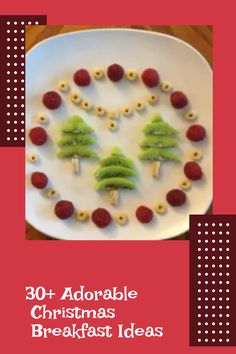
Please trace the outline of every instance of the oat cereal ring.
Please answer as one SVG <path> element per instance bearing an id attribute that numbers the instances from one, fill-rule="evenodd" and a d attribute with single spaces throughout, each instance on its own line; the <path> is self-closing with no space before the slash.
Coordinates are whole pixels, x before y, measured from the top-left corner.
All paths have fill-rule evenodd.
<path id="1" fill-rule="evenodd" d="M 137 111 L 142 111 L 145 107 L 145 106 L 144 102 L 140 101 L 136 101 L 134 104 L 134 109 Z"/>
<path id="2" fill-rule="evenodd" d="M 97 105 L 96 107 L 95 105 L 95 112 L 97 116 L 103 116 L 107 113 L 106 112 L 105 108 L 101 105 Z"/>
<path id="3" fill-rule="evenodd" d="M 115 220 L 117 223 L 117 224 L 121 225 L 125 225 L 128 221 L 128 215 L 122 212 L 118 213 L 115 216 Z"/>
<path id="4" fill-rule="evenodd" d="M 126 76 L 129 81 L 135 81 L 137 79 L 138 75 L 136 70 L 132 69 L 128 69 L 126 72 Z"/>
<path id="5" fill-rule="evenodd" d="M 116 121 L 112 119 L 109 119 L 108 122 L 108 128 L 112 131 L 114 131 L 118 129 L 118 125 Z"/>
<path id="6" fill-rule="evenodd" d="M 39 113 L 36 117 L 36 121 L 41 124 L 45 124 L 49 121 L 49 117 L 44 113 Z"/>
<path id="7" fill-rule="evenodd" d="M 76 213 L 76 219 L 81 222 L 87 221 L 89 218 L 89 213 L 85 210 L 78 210 Z"/>
<path id="8" fill-rule="evenodd" d="M 190 121 L 195 120 L 198 116 L 197 112 L 195 110 L 191 110 L 187 112 L 184 116 L 185 119 Z"/>
<path id="9" fill-rule="evenodd" d="M 101 68 L 94 68 L 93 73 L 93 77 L 97 80 L 98 80 L 102 79 L 105 75 L 104 70 Z"/>
<path id="10" fill-rule="evenodd" d="M 202 158 L 203 154 L 202 150 L 198 149 L 195 149 L 195 150 L 191 152 L 190 156 L 192 160 L 200 160 Z"/>
<path id="11" fill-rule="evenodd" d="M 92 104 L 91 103 L 88 99 L 84 99 L 83 101 L 82 99 L 81 106 L 82 108 L 87 111 L 91 109 L 92 108 Z"/>
<path id="12" fill-rule="evenodd" d="M 60 91 L 64 93 L 70 90 L 68 89 L 70 88 L 68 82 L 64 80 L 60 80 L 57 85 L 57 87 Z"/>
<path id="13" fill-rule="evenodd" d="M 161 84 L 161 90 L 164 92 L 169 92 L 172 88 L 172 84 L 168 81 L 163 81 Z"/>
<path id="14" fill-rule="evenodd" d="M 149 94 L 147 97 L 147 99 L 148 103 L 153 104 L 155 104 L 158 100 L 158 96 L 157 95 L 152 93 L 153 94 Z"/>
<path id="15" fill-rule="evenodd" d="M 179 186 L 181 189 L 185 190 L 189 190 L 191 187 L 191 183 L 188 179 L 184 179 L 180 181 Z"/>
<path id="16" fill-rule="evenodd" d="M 56 190 L 52 188 L 51 188 L 47 190 L 47 197 L 50 198 L 54 198 L 58 196 L 58 194 L 57 190 Z"/>
<path id="17" fill-rule="evenodd" d="M 121 111 L 120 111 L 122 115 L 126 117 L 126 116 L 130 116 L 132 113 L 132 108 L 127 105 L 124 105 L 121 109 Z"/>
<path id="18" fill-rule="evenodd" d="M 80 103 L 81 99 L 79 92 L 75 91 L 73 92 L 71 92 L 70 98 L 73 103 L 76 104 Z"/>
<path id="19" fill-rule="evenodd" d="M 163 202 L 159 202 L 155 205 L 154 210 L 157 212 L 155 213 L 161 214 L 165 214 L 167 212 L 167 208 L 165 203 Z"/>
<path id="20" fill-rule="evenodd" d="M 32 163 L 34 163 L 38 162 L 39 158 L 37 154 L 35 153 L 29 153 L 27 156 L 27 160 Z"/>

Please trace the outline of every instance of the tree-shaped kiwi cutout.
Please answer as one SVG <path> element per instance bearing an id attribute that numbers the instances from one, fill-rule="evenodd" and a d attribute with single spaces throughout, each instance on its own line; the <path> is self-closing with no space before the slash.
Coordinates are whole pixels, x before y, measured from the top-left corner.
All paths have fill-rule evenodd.
<path id="1" fill-rule="evenodd" d="M 67 158 L 71 158 L 73 173 L 77 174 L 80 168 L 79 161 L 82 158 L 96 158 L 97 154 L 92 150 L 91 145 L 95 144 L 95 139 L 90 135 L 95 132 L 90 126 L 86 124 L 84 120 L 80 117 L 75 115 L 66 121 L 61 128 L 62 136 L 58 143 L 60 150 L 58 153 L 58 157 Z"/>
<path id="2" fill-rule="evenodd" d="M 96 186 L 96 190 L 107 190 L 109 193 L 109 200 L 111 205 L 117 205 L 119 200 L 119 189 L 129 189 L 131 190 L 136 188 L 134 181 L 131 178 L 135 176 L 136 172 L 134 164 L 132 160 L 124 156 L 120 148 L 114 147 L 111 152 L 111 155 L 101 160 L 100 161 L 100 167 L 95 172 L 95 176 L 97 180 Z"/>
<path id="3" fill-rule="evenodd" d="M 166 160 L 179 161 L 179 157 L 173 150 L 173 148 L 177 147 L 178 143 L 175 136 L 179 132 L 171 126 L 161 118 L 160 114 L 156 114 L 156 115 L 152 117 L 151 122 L 146 125 L 143 129 L 145 136 L 144 140 L 142 141 L 140 145 L 143 151 L 138 157 L 142 160 L 148 160 L 152 161 L 152 173 L 153 177 L 158 177 L 160 168 L 160 161 Z"/>

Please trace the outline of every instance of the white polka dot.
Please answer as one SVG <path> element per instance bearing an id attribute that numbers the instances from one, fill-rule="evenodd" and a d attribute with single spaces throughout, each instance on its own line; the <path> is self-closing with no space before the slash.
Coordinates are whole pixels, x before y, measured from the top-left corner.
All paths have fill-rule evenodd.
<path id="1" fill-rule="evenodd" d="M 25 24 L 23 20 L 21 23 L 21 25 L 24 25 Z"/>
<path id="2" fill-rule="evenodd" d="M 201 223 L 198 223 L 198 226 L 201 226 Z"/>
<path id="3" fill-rule="evenodd" d="M 221 238 L 219 241 L 219 243 L 222 243 L 223 242 Z"/>
<path id="4" fill-rule="evenodd" d="M 208 276 L 208 273 L 205 273 L 205 276 Z"/>
<path id="5" fill-rule="evenodd" d="M 17 38 L 14 38 L 14 41 L 17 41 Z"/>
<path id="6" fill-rule="evenodd" d="M 8 142 L 10 139 L 10 137 L 7 137 Z"/>
<path id="7" fill-rule="evenodd" d="M 7 41 L 10 41 L 10 38 L 7 38 Z"/>
<path id="8" fill-rule="evenodd" d="M 198 248 L 198 251 L 201 251 L 201 248 Z"/>
<path id="9" fill-rule="evenodd" d="M 14 25 L 17 25 L 17 21 L 14 21 Z"/>
<path id="10" fill-rule="evenodd" d="M 198 231 L 198 235 L 201 235 L 201 231 Z"/>
<path id="11" fill-rule="evenodd" d="M 14 137 L 15 142 L 17 139 L 17 137 Z"/>
<path id="12" fill-rule="evenodd" d="M 7 50 L 10 50 L 10 46 L 7 46 Z"/>
<path id="13" fill-rule="evenodd" d="M 198 273 L 198 276 L 201 276 L 201 273 Z"/>
<path id="14" fill-rule="evenodd" d="M 198 243 L 201 243 L 201 241 L 202 240 L 198 239 Z"/>
<path id="15" fill-rule="evenodd" d="M 208 248 L 205 248 L 205 251 L 208 251 Z"/>
<path id="16" fill-rule="evenodd" d="M 15 33 L 19 32 L 15 29 L 14 32 Z"/>
<path id="17" fill-rule="evenodd" d="M 205 235 L 209 234 L 208 233 L 208 231 L 205 231 Z"/>
<path id="18" fill-rule="evenodd" d="M 206 238 L 205 243 L 208 243 L 208 240 Z"/>
<path id="19" fill-rule="evenodd" d="M 205 223 L 205 226 L 208 226 L 208 223 Z"/>
<path id="20" fill-rule="evenodd" d="M 7 21 L 7 25 L 10 25 L 10 21 Z"/>
<path id="21" fill-rule="evenodd" d="M 222 223 L 219 223 L 220 228 L 222 225 Z"/>
<path id="22" fill-rule="evenodd" d="M 226 243 L 229 243 L 231 241 L 228 239 L 227 238 Z"/>
<path id="23" fill-rule="evenodd" d="M 24 139 L 24 137 L 21 137 L 22 142 Z"/>
<path id="24" fill-rule="evenodd" d="M 230 224 L 228 223 L 226 223 L 226 225 L 228 228 Z"/>
<path id="25" fill-rule="evenodd" d="M 40 23 L 37 21 L 35 21 L 35 25 L 38 25 Z"/>

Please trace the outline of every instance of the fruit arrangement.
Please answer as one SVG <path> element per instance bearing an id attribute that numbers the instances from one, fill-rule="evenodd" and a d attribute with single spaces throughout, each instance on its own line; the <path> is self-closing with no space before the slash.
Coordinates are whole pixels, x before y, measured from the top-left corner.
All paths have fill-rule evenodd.
<path id="1" fill-rule="evenodd" d="M 76 175 L 79 171 L 79 158 L 96 158 L 97 154 L 89 147 L 95 143 L 95 139 L 91 135 L 95 131 L 89 126 L 88 126 L 82 118 L 78 116 L 73 116 L 67 121 L 63 125 L 61 129 L 63 135 L 61 139 L 60 139 L 58 143 L 60 150 L 58 153 L 58 157 L 65 158 L 71 158 L 72 165 L 74 174 L 75 173 Z"/>
<path id="2" fill-rule="evenodd" d="M 96 186 L 96 190 L 105 190 L 109 191 L 110 201 L 110 205 L 117 205 L 119 200 L 118 191 L 121 189 L 136 189 L 135 184 L 130 177 L 136 176 L 136 172 L 132 160 L 124 156 L 120 148 L 116 147 L 112 149 L 111 155 L 104 159 L 100 160 L 100 167 L 95 172 L 95 176 L 97 180 Z"/>
<path id="3" fill-rule="evenodd" d="M 170 104 L 174 109 L 181 113 L 182 118 L 190 122 L 198 118 L 197 112 L 190 108 L 189 99 L 182 91 L 174 90 L 170 81 L 161 81 L 158 71 L 153 68 L 146 68 L 140 74 L 134 69 L 126 69 L 116 63 L 108 66 L 106 70 L 99 67 L 95 68 L 91 71 L 84 68 L 78 69 L 73 75 L 73 81 L 80 89 L 87 86 L 91 85 L 93 80 L 101 81 L 107 78 L 115 84 L 122 80 L 133 82 L 139 80 L 150 90 L 145 98 L 139 99 L 132 103 L 126 103 L 120 107 L 106 107 L 102 104 L 95 105 L 79 91 L 72 91 L 68 82 L 64 80 L 58 81 L 57 88 L 60 92 L 48 91 L 42 96 L 42 103 L 50 112 L 58 109 L 65 104 L 67 95 L 76 108 L 92 113 L 99 117 L 107 117 L 107 128 L 114 133 L 119 127 L 117 119 L 121 116 L 128 118 L 135 112 L 143 112 L 147 104 L 152 105 L 157 104 L 159 99 L 159 91 L 169 94 Z M 94 171 L 95 188 L 98 192 L 107 191 L 109 196 L 109 203 L 113 206 L 119 206 L 119 192 L 126 189 L 133 190 L 137 189 L 136 171 L 134 163 L 131 159 L 125 156 L 119 147 L 114 147 L 109 156 L 100 159 L 95 149 L 96 139 L 94 129 L 88 125 L 85 119 L 76 114 L 65 120 L 61 126 L 61 137 L 57 143 L 58 149 L 57 158 L 71 158 L 72 168 L 75 175 L 80 171 L 80 159 L 85 158 L 95 158 L 95 163 L 101 165 Z M 142 151 L 137 158 L 141 160 L 149 160 L 152 164 L 152 174 L 155 178 L 159 176 L 160 166 L 163 161 L 169 161 L 181 163 L 181 155 L 178 149 L 179 145 L 178 137 L 181 133 L 169 124 L 159 113 L 154 113 L 143 128 L 144 138 L 139 144 Z M 105 228 L 114 222 L 121 226 L 126 225 L 129 221 L 129 214 L 121 210 L 112 215 L 107 209 L 98 207 L 92 211 L 81 209 L 77 210 L 71 201 L 62 199 L 58 201 L 59 191 L 50 185 L 49 177 L 42 171 L 36 171 L 31 174 L 31 185 L 38 190 L 46 191 L 46 197 L 57 199 L 53 209 L 57 218 L 64 220 L 74 217 L 79 222 L 86 222 L 90 220 L 99 228 Z M 196 148 L 189 153 L 189 160 L 183 164 L 183 178 L 179 183 L 178 188 L 174 188 L 166 192 L 165 200 L 158 201 L 154 206 L 140 205 L 135 210 L 131 211 L 140 224 L 149 224 L 155 219 L 156 215 L 166 215 L 169 206 L 174 208 L 184 206 L 187 200 L 187 191 L 191 189 L 192 183 L 203 178 L 204 174 L 200 165 L 197 161 L 202 159 L 203 150 Z M 38 113 L 37 122 L 40 126 L 33 127 L 29 132 L 29 138 L 32 144 L 39 147 L 48 143 L 49 137 L 46 127 L 51 122 L 47 113 Z M 186 139 L 195 144 L 201 141 L 207 137 L 207 132 L 201 124 L 191 124 L 184 134 Z M 36 153 L 30 152 L 27 157 L 28 162 L 37 166 L 41 157 Z"/>
<path id="4" fill-rule="evenodd" d="M 140 146 L 142 147 L 143 151 L 138 157 L 142 160 L 148 160 L 152 161 L 152 177 L 158 177 L 159 173 L 160 165 L 160 161 L 166 160 L 179 161 L 179 156 L 171 149 L 178 146 L 177 140 L 173 137 L 179 132 L 173 128 L 161 118 L 160 114 L 156 114 L 156 115 L 152 117 L 151 122 L 144 127 L 143 131 L 145 135 L 145 139 L 141 142 Z"/>

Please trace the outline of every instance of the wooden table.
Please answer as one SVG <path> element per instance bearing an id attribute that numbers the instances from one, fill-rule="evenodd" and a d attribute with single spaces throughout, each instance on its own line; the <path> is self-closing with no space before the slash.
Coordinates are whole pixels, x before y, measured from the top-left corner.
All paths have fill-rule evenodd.
<path id="1" fill-rule="evenodd" d="M 206 59 L 212 66 L 212 26 L 155 26 L 151 25 L 149 26 L 104 26 L 101 28 L 129 28 L 146 30 L 158 32 L 168 34 L 182 39 L 197 49 Z M 94 28 L 100 28 L 93 26 L 26 26 L 26 51 L 27 51 L 39 42 L 49 37 L 68 32 Z M 52 240 L 51 238 L 41 233 L 35 229 L 30 225 L 26 222 L 26 240 Z M 183 240 L 188 239 L 188 235 L 189 234 L 185 233 L 173 239 L 178 239 Z M 210 210 L 207 212 L 211 212 L 211 208 Z"/>

